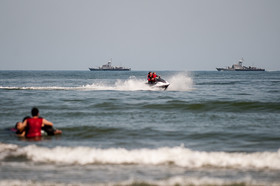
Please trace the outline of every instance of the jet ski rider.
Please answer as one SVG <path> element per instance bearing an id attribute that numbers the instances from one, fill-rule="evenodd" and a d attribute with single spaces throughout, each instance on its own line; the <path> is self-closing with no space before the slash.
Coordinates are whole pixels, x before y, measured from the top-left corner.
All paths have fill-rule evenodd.
<path id="1" fill-rule="evenodd" d="M 152 77 L 152 72 L 149 72 L 147 76 L 148 83 L 151 84 L 152 84 L 152 80 L 153 76 Z"/>
<path id="2" fill-rule="evenodd" d="M 156 79 L 157 79 L 160 77 L 156 75 L 156 72 L 151 73 L 153 72 L 149 72 L 147 77 L 149 85 L 150 84 L 155 84 L 156 83 Z"/>

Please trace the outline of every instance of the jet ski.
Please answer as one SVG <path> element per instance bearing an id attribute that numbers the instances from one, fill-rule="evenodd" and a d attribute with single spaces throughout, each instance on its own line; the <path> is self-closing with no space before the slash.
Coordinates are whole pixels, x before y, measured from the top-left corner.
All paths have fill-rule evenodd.
<path id="1" fill-rule="evenodd" d="M 170 83 L 163 79 L 159 77 L 157 77 L 155 81 L 156 82 L 148 82 L 147 84 L 154 88 L 157 88 L 166 90 L 170 84 Z"/>

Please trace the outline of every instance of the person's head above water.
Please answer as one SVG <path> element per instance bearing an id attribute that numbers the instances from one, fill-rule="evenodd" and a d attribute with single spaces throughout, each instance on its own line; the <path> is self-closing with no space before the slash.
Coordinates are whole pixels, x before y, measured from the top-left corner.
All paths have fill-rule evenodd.
<path id="1" fill-rule="evenodd" d="M 33 107 L 31 111 L 32 116 L 35 117 L 33 116 L 38 116 L 39 114 L 39 109 L 35 107 Z"/>

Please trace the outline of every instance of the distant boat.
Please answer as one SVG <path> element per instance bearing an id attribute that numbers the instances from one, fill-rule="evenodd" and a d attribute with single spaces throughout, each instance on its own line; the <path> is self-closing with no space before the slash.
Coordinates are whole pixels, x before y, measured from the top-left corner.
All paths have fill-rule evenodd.
<path id="1" fill-rule="evenodd" d="M 238 64 L 233 64 L 232 67 L 220 68 L 215 68 L 219 71 L 265 71 L 265 69 L 254 67 L 249 66 L 249 67 L 244 66 L 241 64 L 245 61 L 244 60 L 243 58 L 239 60 Z"/>
<path id="2" fill-rule="evenodd" d="M 95 68 L 89 68 L 90 71 L 130 71 L 131 69 L 132 68 L 128 68 L 122 67 L 112 66 L 112 58 L 108 63 L 99 67 Z"/>

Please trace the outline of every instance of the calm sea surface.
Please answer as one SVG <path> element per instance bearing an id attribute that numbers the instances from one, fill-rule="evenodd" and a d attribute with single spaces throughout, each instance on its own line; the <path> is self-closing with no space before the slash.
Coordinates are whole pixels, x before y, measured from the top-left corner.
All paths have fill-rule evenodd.
<path id="1" fill-rule="evenodd" d="M 156 72 L 162 77 L 171 84 L 166 91 L 152 88 L 145 84 L 147 71 L 117 72 L 63 71 L 0 71 L 0 185 L 158 185 L 280 185 L 280 72 L 180 72 L 166 71 Z M 29 141 L 16 137 L 10 129 L 19 121 L 30 114 L 30 109 L 35 106 L 39 108 L 41 116 L 54 123 L 55 127 L 63 131 L 63 135 L 51 137 L 45 137 L 40 141 Z"/>

